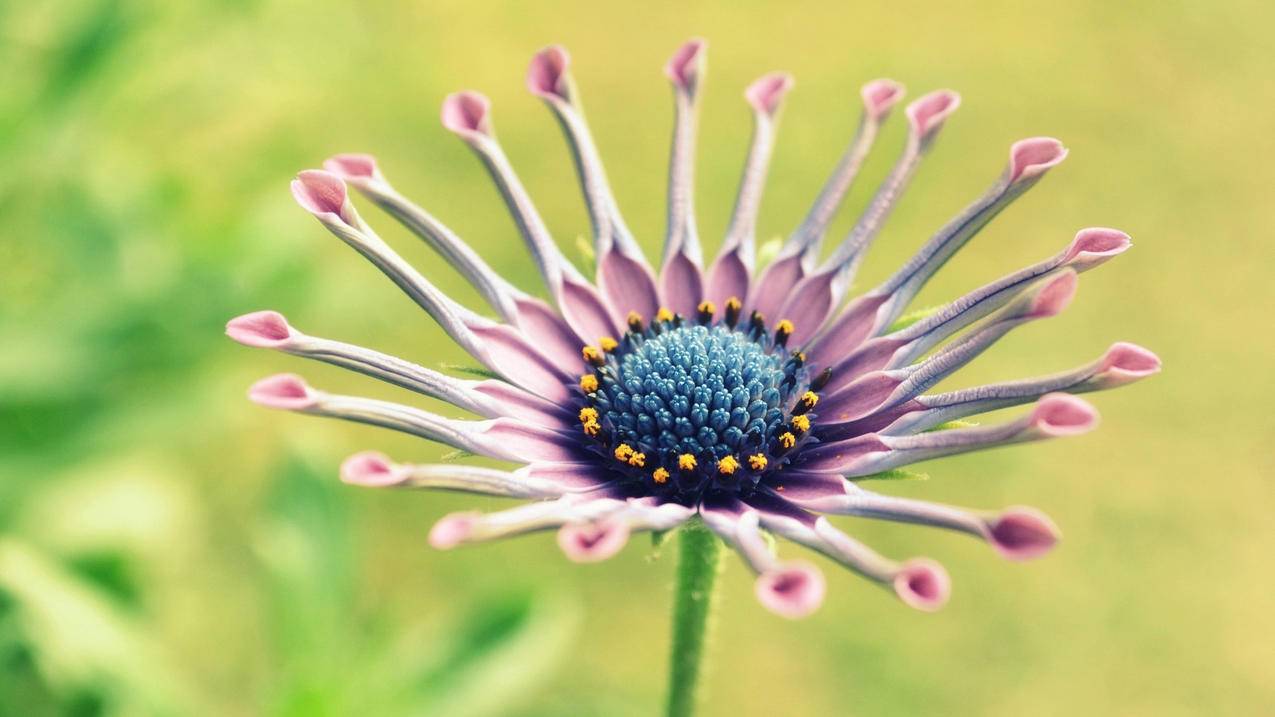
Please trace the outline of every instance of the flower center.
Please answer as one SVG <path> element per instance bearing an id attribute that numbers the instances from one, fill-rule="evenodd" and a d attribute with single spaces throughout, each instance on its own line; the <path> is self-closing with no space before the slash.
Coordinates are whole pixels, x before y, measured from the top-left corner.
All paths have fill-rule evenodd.
<path id="1" fill-rule="evenodd" d="M 793 326 L 784 320 L 770 333 L 760 315 L 754 314 L 746 325 L 739 322 L 740 301 L 733 299 L 727 302 L 723 318 L 715 321 L 712 303 L 701 304 L 694 324 L 663 309 L 647 327 L 636 313 L 629 317 L 629 331 L 619 340 L 607 338 L 584 348 L 584 356 L 596 369 L 580 379 L 587 399 L 579 414 L 582 431 L 609 467 L 623 479 L 642 487 L 641 493 L 656 493 L 693 503 L 709 492 L 747 493 L 780 470 L 809 432 L 813 407 L 817 401 L 803 354 L 785 348 Z"/>

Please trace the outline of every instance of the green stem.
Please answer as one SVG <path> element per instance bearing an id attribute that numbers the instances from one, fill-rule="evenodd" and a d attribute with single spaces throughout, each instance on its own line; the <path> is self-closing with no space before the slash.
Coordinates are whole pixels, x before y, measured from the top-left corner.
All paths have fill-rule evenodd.
<path id="1" fill-rule="evenodd" d="M 698 686 L 707 639 L 709 618 L 713 608 L 716 580 L 721 566 L 722 542 L 699 521 L 695 520 L 679 530 L 679 553 L 674 602 L 672 644 L 670 657 L 669 692 L 667 707 L 667 717 L 690 717 L 695 711 Z"/>

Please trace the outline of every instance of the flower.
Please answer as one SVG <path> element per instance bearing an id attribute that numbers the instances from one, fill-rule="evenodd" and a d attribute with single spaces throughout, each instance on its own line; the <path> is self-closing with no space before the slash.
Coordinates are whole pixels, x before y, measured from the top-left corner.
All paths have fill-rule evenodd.
<path id="1" fill-rule="evenodd" d="M 370 155 L 339 155 L 293 180 L 292 194 L 325 227 L 368 259 L 426 311 L 492 377 L 462 380 L 373 350 L 300 333 L 275 311 L 256 312 L 231 320 L 226 331 L 234 340 L 352 369 L 474 413 L 482 420 L 455 420 L 396 403 L 324 393 L 291 374 L 269 377 L 252 386 L 250 399 L 266 406 L 384 426 L 521 467 L 511 471 L 459 464 L 410 466 L 373 452 L 354 455 L 340 469 L 344 481 L 361 486 L 447 489 L 531 500 L 520 507 L 485 515 L 467 512 L 444 517 L 430 532 L 430 544 L 439 549 L 553 528 L 567 557 L 584 562 L 610 558 L 635 531 L 667 531 L 697 516 L 756 571 L 758 600 L 780 616 L 803 617 L 821 605 L 826 584 L 810 563 L 779 560 L 763 530 L 798 542 L 891 589 L 909 606 L 933 611 L 949 598 L 949 576 L 928 559 L 889 560 L 834 527 L 825 514 L 854 515 L 951 529 L 978 537 L 1009 559 L 1035 558 L 1054 546 L 1059 532 L 1047 517 L 1032 508 L 976 511 L 879 494 L 860 486 L 863 480 L 930 458 L 1087 432 L 1098 422 L 1094 408 L 1073 394 L 1121 386 L 1159 371 L 1157 356 L 1133 344 L 1116 343 L 1094 362 L 1053 376 L 940 392 L 930 390 L 1018 325 L 1058 314 L 1073 298 L 1079 275 L 1129 249 L 1129 236 L 1113 229 L 1085 228 L 1058 254 L 930 311 L 904 314 L 909 303 L 932 275 L 984 225 L 1067 156 L 1060 141 L 1029 138 L 1012 144 L 1007 167 L 980 198 L 932 236 L 912 259 L 881 285 L 843 304 L 856 268 L 960 99 L 954 91 L 934 91 L 907 105 L 908 136 L 900 156 L 849 235 L 819 262 L 825 232 L 904 87 L 888 79 L 869 82 L 861 91 L 864 110 L 856 134 L 804 220 L 763 270 L 755 267 L 755 224 L 781 104 L 793 81 L 786 73 L 765 74 L 745 91 L 755 127 L 729 229 L 716 257 L 705 268 L 691 199 L 696 117 L 706 45 L 692 40 L 666 65 L 675 100 L 666 243 L 656 273 L 621 216 L 584 118 L 565 49 L 548 47 L 533 58 L 526 85 L 554 112 L 571 147 L 593 229 L 597 281 L 592 282 L 560 253 L 495 136 L 489 100 L 473 91 L 450 95 L 442 106 L 442 123 L 480 157 L 500 190 L 549 293 L 547 302 L 515 288 L 440 221 L 396 192 Z M 447 297 L 382 241 L 351 204 L 348 185 L 405 225 L 467 277 L 498 318 L 487 318 Z M 1032 403 L 1025 417 L 979 426 L 962 420 L 983 412 Z"/>

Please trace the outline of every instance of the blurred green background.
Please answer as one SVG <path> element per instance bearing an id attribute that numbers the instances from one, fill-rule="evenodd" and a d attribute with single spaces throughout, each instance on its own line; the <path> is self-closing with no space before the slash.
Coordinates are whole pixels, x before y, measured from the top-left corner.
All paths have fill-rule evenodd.
<path id="1" fill-rule="evenodd" d="M 813 618 L 790 624 L 760 609 L 739 563 L 726 566 L 705 714 L 1263 714 L 1275 706 L 1275 580 L 1270 569 L 1275 491 L 1270 192 L 1275 182 L 1270 4 L 1255 2 L 710 3 L 674 4 L 82 0 L 0 5 L 0 667 L 2 715 L 649 715 L 663 698 L 672 561 L 637 541 L 604 565 L 569 565 L 548 535 L 440 554 L 424 544 L 429 524 L 447 511 L 498 503 L 455 495 L 370 492 L 339 485 L 335 468 L 348 452 L 375 447 L 403 460 L 436 460 L 444 449 L 383 431 L 269 412 L 243 399 L 253 379 L 293 369 L 325 388 L 403 399 L 395 390 L 330 369 L 234 345 L 220 333 L 227 318 L 264 307 L 282 310 L 299 328 L 433 364 L 463 358 L 419 310 L 291 202 L 289 177 L 339 151 L 372 151 L 398 187 L 437 214 L 528 290 L 539 288 L 512 225 L 476 161 L 435 119 L 444 94 L 467 87 L 489 93 L 504 144 L 568 253 L 588 226 L 557 126 L 521 84 L 529 55 L 552 41 L 566 44 L 627 219 L 653 252 L 663 231 L 663 184 L 671 109 L 661 65 L 682 39 L 699 34 L 711 42 L 697 185 L 701 228 L 711 251 L 726 222 L 751 125 L 739 92 L 762 71 L 786 68 L 798 77 L 786 109 L 760 229 L 765 238 L 795 227 L 857 121 L 859 84 L 878 75 L 903 80 L 913 97 L 938 86 L 959 89 L 965 100 L 878 243 L 860 281 L 870 287 L 996 176 L 1013 139 L 1045 133 L 1065 140 L 1069 161 L 993 224 L 926 289 L 919 305 L 933 304 L 1059 250 L 1081 226 L 1118 226 L 1134 235 L 1135 250 L 1086 277 L 1066 314 L 1017 333 L 959 376 L 960 385 L 1044 373 L 1087 362 L 1117 339 L 1156 349 L 1167 369 L 1154 380 L 1096 398 L 1105 426 L 1083 438 L 976 455 L 927 466 L 934 479 L 885 489 L 972 506 L 1040 505 L 1067 535 L 1054 555 L 1033 564 L 1006 564 L 975 540 L 862 520 L 842 524 L 889 556 L 932 555 L 950 567 L 956 590 L 944 612 L 924 615 L 831 565 L 828 603 Z M 389 220 L 366 208 L 364 215 L 447 292 L 479 307 L 462 280 Z M 896 117 L 868 166 L 868 179 L 882 175 L 904 134 Z"/>

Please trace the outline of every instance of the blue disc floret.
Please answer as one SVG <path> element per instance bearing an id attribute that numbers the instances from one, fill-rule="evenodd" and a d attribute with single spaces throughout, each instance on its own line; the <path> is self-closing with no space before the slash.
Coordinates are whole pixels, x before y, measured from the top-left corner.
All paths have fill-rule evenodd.
<path id="1" fill-rule="evenodd" d="M 636 313 L 628 318 L 629 331 L 618 341 L 600 342 L 606 350 L 586 346 L 585 359 L 596 369 L 580 380 L 587 402 L 578 415 L 588 444 L 608 457 L 613 468 L 645 493 L 653 492 L 693 502 L 709 492 L 750 493 L 763 479 L 782 469 L 794 447 L 808 435 L 812 392 L 809 369 L 801 352 L 790 352 L 784 345 L 793 328 L 789 321 L 778 322 L 773 333 L 767 331 L 763 316 L 754 313 L 746 324 L 737 324 L 738 300 L 732 300 L 722 321 L 714 321 L 715 306 L 702 302 L 693 323 L 662 309 L 648 324 Z"/>

